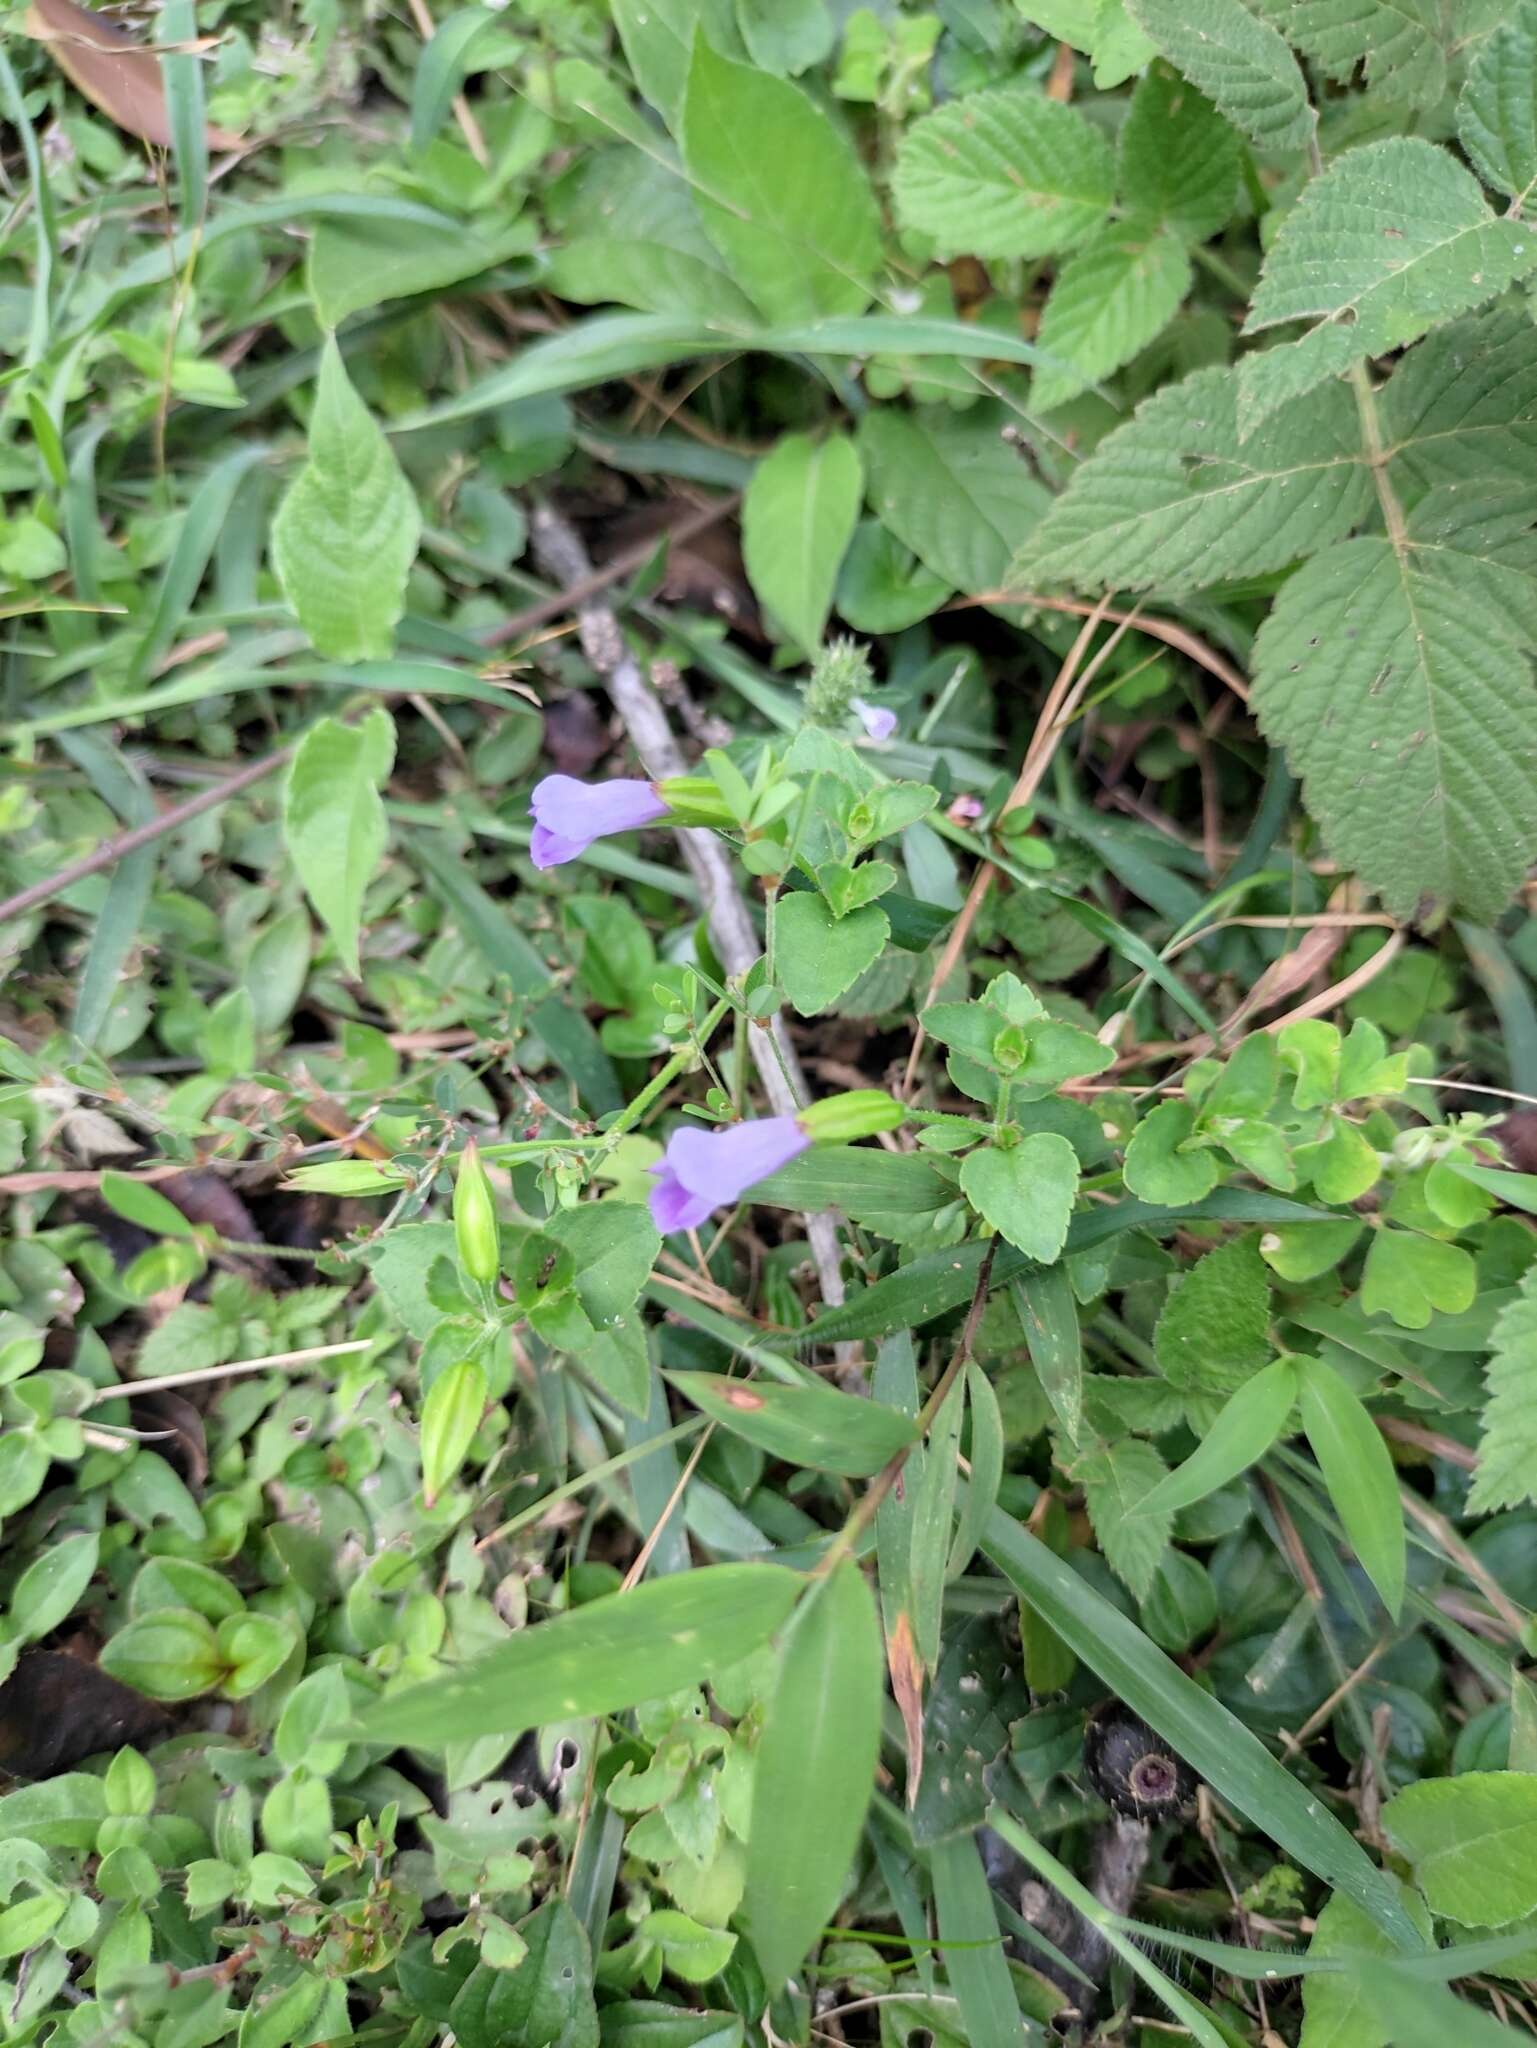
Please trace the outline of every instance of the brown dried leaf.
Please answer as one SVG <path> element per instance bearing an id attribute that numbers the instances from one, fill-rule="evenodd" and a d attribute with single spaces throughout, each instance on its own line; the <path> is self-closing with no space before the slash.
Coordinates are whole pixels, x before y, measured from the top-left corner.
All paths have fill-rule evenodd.
<path id="1" fill-rule="evenodd" d="M 57 64 L 78 90 L 122 129 L 164 149 L 172 143 L 159 58 L 112 21 L 70 0 L 32 0 L 26 19 L 27 32 L 46 46 Z M 238 147 L 240 138 L 209 124 L 204 131 L 210 149 Z"/>
<path id="2" fill-rule="evenodd" d="M 895 1624 L 886 1639 L 886 1654 L 895 1699 L 903 1721 L 908 1759 L 906 1804 L 911 1811 L 917 1798 L 922 1776 L 924 1756 L 923 1731 L 923 1698 L 924 1668 L 917 1650 L 910 1618 L 905 1610 L 898 1613 Z"/>

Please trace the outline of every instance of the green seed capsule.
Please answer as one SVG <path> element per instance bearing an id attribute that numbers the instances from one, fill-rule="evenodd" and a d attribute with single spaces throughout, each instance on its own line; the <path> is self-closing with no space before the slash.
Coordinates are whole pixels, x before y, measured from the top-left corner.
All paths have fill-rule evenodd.
<path id="1" fill-rule="evenodd" d="M 471 1280 L 488 1285 L 497 1279 L 500 1264 L 497 1220 L 492 1191 L 473 1138 L 462 1152 L 453 1198 L 453 1213 L 458 1257 L 462 1269 Z"/>

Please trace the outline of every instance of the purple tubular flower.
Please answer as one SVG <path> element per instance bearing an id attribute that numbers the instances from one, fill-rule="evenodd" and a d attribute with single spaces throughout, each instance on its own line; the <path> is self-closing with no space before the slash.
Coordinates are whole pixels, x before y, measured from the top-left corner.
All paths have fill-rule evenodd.
<path id="1" fill-rule="evenodd" d="M 852 706 L 869 738 L 878 743 L 890 739 L 898 723 L 895 711 L 875 706 L 857 697 L 852 700 Z"/>
<path id="2" fill-rule="evenodd" d="M 779 1169 L 809 1147 L 811 1141 L 795 1116 L 782 1116 L 741 1123 L 713 1133 L 699 1128 L 682 1128 L 670 1137 L 662 1162 L 649 1169 L 658 1179 L 650 1194 L 650 1210 L 656 1226 L 664 1235 L 698 1227 L 715 1208 L 735 1202 L 745 1190 Z"/>
<path id="3" fill-rule="evenodd" d="M 590 785 L 560 774 L 545 777 L 533 790 L 529 809 L 535 821 L 530 850 L 534 865 L 543 870 L 577 858 L 598 838 L 644 826 L 666 816 L 669 810 L 653 783 L 636 779 L 615 779 Z"/>

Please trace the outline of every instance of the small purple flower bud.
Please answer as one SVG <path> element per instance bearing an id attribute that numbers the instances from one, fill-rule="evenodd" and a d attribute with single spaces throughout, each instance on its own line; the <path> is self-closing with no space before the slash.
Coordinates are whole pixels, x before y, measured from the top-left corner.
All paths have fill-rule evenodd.
<path id="1" fill-rule="evenodd" d="M 898 723 L 896 713 L 888 709 L 875 706 L 860 698 L 856 697 L 851 700 L 851 707 L 857 715 L 868 737 L 877 743 L 887 741 L 895 731 Z"/>
<path id="2" fill-rule="evenodd" d="M 534 865 L 544 870 L 579 857 L 597 838 L 647 825 L 667 815 L 668 807 L 651 782 L 634 779 L 616 779 L 588 785 L 571 777 L 557 774 L 544 778 L 533 790 L 529 809 L 535 821 L 530 850 Z"/>
<path id="3" fill-rule="evenodd" d="M 664 1235 L 698 1227 L 716 1208 L 734 1203 L 746 1190 L 791 1161 L 812 1143 L 795 1116 L 782 1116 L 741 1123 L 716 1132 L 686 1127 L 670 1137 L 662 1162 L 649 1169 L 658 1179 L 649 1197 L 654 1224 Z"/>

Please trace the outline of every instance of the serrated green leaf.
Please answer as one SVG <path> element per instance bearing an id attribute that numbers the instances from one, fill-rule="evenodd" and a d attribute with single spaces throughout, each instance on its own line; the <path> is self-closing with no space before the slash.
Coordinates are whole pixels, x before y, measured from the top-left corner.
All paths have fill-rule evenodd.
<path id="1" fill-rule="evenodd" d="M 1386 1802 L 1381 1821 L 1391 1840 L 1408 1858 L 1432 1912 L 1467 1926 L 1496 1929 L 1537 1910 L 1537 1776 L 1520 1772 L 1478 1772 L 1412 1784 Z"/>
<path id="2" fill-rule="evenodd" d="M 1531 319 L 1524 307 L 1498 307 L 1442 327 L 1408 352 L 1377 398 L 1394 487 L 1406 500 L 1432 485 L 1497 479 L 1528 482 L 1537 453 L 1537 355 L 1531 347 Z"/>
<path id="3" fill-rule="evenodd" d="M 1406 1540 L 1396 1472 L 1388 1447 L 1362 1402 L 1338 1371 L 1319 1358 L 1299 1360 L 1301 1420 L 1332 1501 L 1359 1560 L 1395 1621 L 1403 1601 L 1406 1569 Z"/>
<path id="4" fill-rule="evenodd" d="M 434 1748 L 492 1734 L 509 1736 L 556 1721 L 614 1712 L 704 1681 L 712 1672 L 729 1669 L 767 1641 L 788 1617 L 802 1587 L 800 1577 L 777 1566 L 725 1564 L 670 1576 L 594 1602 L 520 1631 L 503 1646 L 463 1667 L 381 1699 L 364 1710 L 356 1731 L 362 1739 Z"/>
<path id="5" fill-rule="evenodd" d="M 1188 1392 L 1229 1395 L 1270 1360 L 1273 1348 L 1269 1340 L 1270 1288 L 1256 1233 L 1251 1232 L 1207 1253 L 1174 1288 L 1154 1330 L 1157 1367 L 1172 1384 Z"/>
<path id="6" fill-rule="evenodd" d="M 745 1903 L 747 1921 L 764 1979 L 775 1989 L 795 1970 L 837 1905 L 854 1859 L 871 1795 L 879 1748 L 885 1665 L 874 1601 L 860 1568 L 846 1559 L 807 1597 L 788 1636 L 756 1759 Z"/>
<path id="7" fill-rule="evenodd" d="M 950 587 L 970 594 L 999 588 L 1006 579 L 1010 560 L 1050 502 L 1049 494 L 1002 433 L 1007 418 L 1000 407 L 980 407 L 959 416 L 934 407 L 909 414 L 886 405 L 866 410 L 857 439 L 868 472 L 870 501 L 885 526 Z"/>
<path id="8" fill-rule="evenodd" d="M 902 140 L 892 184 L 902 223 L 933 237 L 945 253 L 999 258 L 1046 255 L 1076 245 L 1102 225 L 1113 199 L 1113 163 L 1110 147 L 1099 130 L 1078 109 L 1050 100 L 1039 86 L 1021 81 L 974 93 L 940 107 L 913 124 Z"/>
<path id="9" fill-rule="evenodd" d="M 1128 0 L 1129 12 L 1173 65 L 1205 93 L 1230 120 L 1264 149 L 1295 150 L 1305 147 L 1313 131 L 1314 118 L 1302 73 L 1284 39 L 1270 25 L 1257 19 L 1239 0 Z"/>
<path id="10" fill-rule="evenodd" d="M 1530 648 L 1537 643 L 1537 564 L 1529 531 L 1532 507 L 1527 493 L 1455 498 L 1450 486 L 1417 506 L 1400 546 L 1377 535 L 1358 537 L 1307 564 L 1283 589 L 1256 640 L 1254 706 L 1268 738 L 1284 747 L 1334 857 L 1357 870 L 1397 916 L 1426 915 L 1458 906 L 1489 922 L 1499 916 L 1537 849 L 1537 762 L 1532 745 Z"/>
<path id="11" fill-rule="evenodd" d="M 1054 37 L 1091 56 L 1095 85 L 1106 92 L 1142 68 L 1154 54 L 1154 44 L 1127 15 L 1124 0 L 1029 0 L 1028 19 Z"/>
<path id="12" fill-rule="evenodd" d="M 1468 1498 L 1469 1512 L 1485 1513 L 1537 1499 L 1537 1267 L 1528 1268 L 1516 1299 L 1505 1308 L 1495 1324 L 1486 1374 L 1488 1396 L 1483 1414 L 1478 1466 Z"/>
<path id="13" fill-rule="evenodd" d="M 1492 299 L 1537 265 L 1537 235 L 1517 220 L 1494 217 L 1476 180 L 1447 151 L 1420 137 L 1399 136 L 1347 150 L 1307 185 L 1271 243 L 1245 325 L 1248 334 L 1299 320 L 1318 321 L 1303 338 L 1246 356 L 1239 366 L 1240 424 L 1247 433 L 1275 408 L 1375 355 L 1405 346 L 1437 324 Z"/>
<path id="14" fill-rule="evenodd" d="M 1169 1474 L 1164 1461 L 1150 1444 L 1129 1436 L 1117 1443 L 1097 1443 L 1080 1451 L 1065 1468 L 1069 1477 L 1084 1488 L 1085 1504 L 1101 1551 L 1114 1572 L 1139 1599 L 1148 1597 L 1172 1532 L 1172 1510 L 1147 1509 L 1144 1504 Z"/>
<path id="15" fill-rule="evenodd" d="M 840 565 L 856 525 L 863 492 L 862 465 L 853 441 L 836 432 L 817 440 L 806 434 L 786 435 L 756 470 L 744 498 L 742 525 L 744 562 L 756 596 L 777 623 L 787 630 L 807 657 L 814 657 L 820 646 Z"/>
<path id="16" fill-rule="evenodd" d="M 1367 81 L 1385 99 L 1416 107 L 1436 103 L 1446 89 L 1447 60 L 1442 40 L 1442 10 L 1437 0 L 1253 0 L 1255 11 L 1268 19 L 1329 78 L 1342 85 L 1364 64 Z"/>
<path id="17" fill-rule="evenodd" d="M 1343 539 L 1372 503 L 1371 479 L 1362 457 L 1356 409 L 1344 389 L 1323 391 L 1301 404 L 1280 409 L 1244 442 L 1238 432 L 1236 371 L 1210 368 L 1158 392 L 1082 463 L 1014 562 L 1009 579 L 1024 588 L 1066 582 L 1080 588 L 1191 590 L 1231 578 L 1261 575 Z"/>
<path id="18" fill-rule="evenodd" d="M 770 319 L 795 322 L 832 314 L 859 314 L 868 305 L 880 256 L 879 218 L 866 174 L 855 152 L 827 116 L 795 86 L 718 55 L 700 33 L 694 41 L 682 111 L 682 147 L 702 224 L 739 285 Z"/>
<path id="19" fill-rule="evenodd" d="M 1072 254 L 1059 270 L 1042 312 L 1038 338 L 1042 350 L 1072 366 L 1070 370 L 1045 364 L 1035 372 L 1031 400 L 1039 410 L 1052 410 L 1130 360 L 1162 331 L 1188 293 L 1192 276 L 1190 261 L 1179 235 L 1126 223 L 1108 229 L 1092 242 Z"/>
<path id="20" fill-rule="evenodd" d="M 1205 95 L 1191 86 L 1167 61 L 1153 62 L 1135 89 L 1118 139 L 1119 183 L 1140 214 L 1161 223 L 1191 243 L 1203 241 L 1215 234 L 1230 218 L 1236 201 L 1242 144 L 1234 128 Z"/>
<path id="21" fill-rule="evenodd" d="M 1519 208 L 1537 182 L 1537 3 L 1522 0 L 1508 19 L 1475 50 L 1457 106 L 1458 137 L 1475 168 L 1486 183 L 1511 196 Z"/>
<path id="22" fill-rule="evenodd" d="M 380 792 L 394 759 L 395 730 L 388 713 L 377 707 L 354 727 L 326 718 L 313 727 L 298 746 L 285 787 L 283 837 L 311 901 L 331 933 L 347 972 L 360 974 L 359 931 L 363 895 L 387 844 L 387 829 Z"/>
<path id="23" fill-rule="evenodd" d="M 389 444 L 348 379 L 334 335 L 323 348 L 309 432 L 307 460 L 280 505 L 271 529 L 272 563 L 288 601 L 318 654 L 347 663 L 390 657 L 394 648 L 394 629 L 404 610 L 406 580 L 417 550 L 421 524 L 416 498 Z"/>

